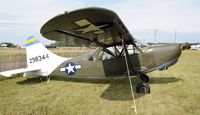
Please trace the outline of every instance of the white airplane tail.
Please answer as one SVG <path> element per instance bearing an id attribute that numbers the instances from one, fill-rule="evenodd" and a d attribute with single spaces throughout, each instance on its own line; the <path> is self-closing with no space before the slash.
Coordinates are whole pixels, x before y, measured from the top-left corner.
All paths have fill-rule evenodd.
<path id="1" fill-rule="evenodd" d="M 0 76 L 10 77 L 13 75 L 19 74 L 20 73 L 24 73 L 24 76 L 48 76 L 62 63 L 71 58 L 67 58 L 61 57 L 59 56 L 54 54 L 47 49 L 39 40 L 32 36 L 31 36 L 27 39 L 26 44 L 26 52 L 27 68 L 23 68 L 19 69 L 6 71 L 2 72 L 0 72 Z"/>
<path id="2" fill-rule="evenodd" d="M 37 67 L 41 68 L 41 73 L 39 73 L 43 76 L 47 76 L 58 66 L 63 62 L 67 60 L 68 58 L 61 57 L 55 54 L 54 54 L 45 47 L 38 39 L 33 36 L 29 36 L 26 42 L 26 54 L 27 64 L 28 68 Z"/>

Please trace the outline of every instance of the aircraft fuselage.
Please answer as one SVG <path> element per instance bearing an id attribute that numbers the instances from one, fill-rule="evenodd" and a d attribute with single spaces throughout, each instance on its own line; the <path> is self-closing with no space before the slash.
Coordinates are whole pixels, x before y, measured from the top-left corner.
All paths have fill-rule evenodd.
<path id="1" fill-rule="evenodd" d="M 112 58 L 104 59 L 100 58 L 100 55 L 101 49 L 100 49 L 95 52 L 82 56 L 73 58 L 68 60 L 64 62 L 55 69 L 51 75 L 67 76 L 72 77 L 121 77 L 127 75 L 127 69 L 125 63 L 125 57 L 123 56 Z M 130 54 L 130 57 L 131 63 L 135 70 L 140 71 L 144 73 L 147 73 L 156 70 L 163 70 L 176 63 L 181 53 L 181 50 L 179 45 L 165 45 L 161 46 L 155 46 L 147 49 L 142 53 L 134 53 Z M 133 73 L 130 69 L 131 75 L 135 75 L 137 73 Z"/>

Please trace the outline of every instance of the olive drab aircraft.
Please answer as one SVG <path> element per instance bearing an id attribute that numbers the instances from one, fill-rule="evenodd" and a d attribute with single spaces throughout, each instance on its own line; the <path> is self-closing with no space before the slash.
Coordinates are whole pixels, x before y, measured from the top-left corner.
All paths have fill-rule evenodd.
<path id="1" fill-rule="evenodd" d="M 149 78 L 146 74 L 155 70 L 165 70 L 169 67 L 175 64 L 178 60 L 180 56 L 181 52 L 180 46 L 176 44 L 169 44 L 160 46 L 156 46 L 146 47 L 142 48 L 140 44 L 131 34 L 116 13 L 110 10 L 102 8 L 87 8 L 59 14 L 55 17 L 51 19 L 43 25 L 40 32 L 46 38 L 50 40 L 68 42 L 72 42 L 76 44 L 83 45 L 87 46 L 92 44 L 97 46 L 97 48 L 88 54 L 82 56 L 71 58 L 67 58 L 56 55 L 49 51 L 38 39 L 33 36 L 29 37 L 26 42 L 27 67 L 20 69 L 1 72 L 0 75 L 8 77 L 15 75 L 15 74 L 24 73 L 24 76 L 41 76 L 45 77 L 50 76 L 81 77 L 103 77 L 108 78 L 127 77 L 128 75 L 135 76 L 139 79 L 139 83 L 137 83 L 136 90 L 139 93 L 144 93 L 142 94 L 150 93 Z"/>

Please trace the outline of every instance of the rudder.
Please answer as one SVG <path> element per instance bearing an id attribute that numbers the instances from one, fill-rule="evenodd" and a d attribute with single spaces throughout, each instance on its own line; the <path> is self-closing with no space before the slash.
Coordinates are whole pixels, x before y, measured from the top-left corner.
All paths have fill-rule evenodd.
<path id="1" fill-rule="evenodd" d="M 61 57 L 55 54 L 54 54 L 45 47 L 38 39 L 33 36 L 32 36 L 28 37 L 28 38 L 26 42 L 26 52 L 27 66 L 30 67 L 40 67 L 42 69 L 42 73 L 44 73 L 46 75 L 50 74 L 59 64 L 68 59 L 68 58 Z"/>

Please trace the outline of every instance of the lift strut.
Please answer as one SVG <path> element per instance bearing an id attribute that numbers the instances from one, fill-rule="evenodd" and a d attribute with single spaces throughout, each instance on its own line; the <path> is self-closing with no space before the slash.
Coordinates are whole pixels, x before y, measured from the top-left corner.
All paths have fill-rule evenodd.
<path id="1" fill-rule="evenodd" d="M 133 72 L 134 70 L 131 60 L 130 61 L 130 57 L 126 46 L 126 44 L 124 40 L 124 36 L 121 36 L 122 42 L 122 48 L 124 49 L 125 53 L 125 60 L 126 64 L 127 72 L 129 79 L 130 86 L 131 90 L 131 93 L 133 101 L 133 105 L 135 113 L 137 114 L 137 110 L 135 100 L 133 89 L 132 84 L 130 73 L 129 68 L 130 67 Z"/>

